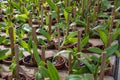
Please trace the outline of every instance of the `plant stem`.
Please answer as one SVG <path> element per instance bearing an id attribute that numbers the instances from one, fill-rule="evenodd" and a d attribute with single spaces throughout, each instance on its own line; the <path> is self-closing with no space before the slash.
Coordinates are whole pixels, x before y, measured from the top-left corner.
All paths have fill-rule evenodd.
<path id="1" fill-rule="evenodd" d="M 100 76 L 99 80 L 104 80 L 104 70 L 106 62 L 106 52 L 103 52 L 102 55 L 102 61 L 101 59 L 102 64 L 101 65 Z"/>
<path id="2" fill-rule="evenodd" d="M 70 0 L 66 0 L 66 9 L 68 7 L 69 1 Z"/>
<path id="3" fill-rule="evenodd" d="M 37 40 L 36 27 L 32 27 L 32 38 L 36 45 L 37 45 L 38 41 Z"/>
<path id="4" fill-rule="evenodd" d="M 78 52 L 81 52 L 81 46 L 80 48 L 81 42 L 81 33 L 82 33 L 79 29 L 78 34 Z M 80 61 L 78 61 L 78 67 L 80 70 Z M 82 56 L 79 54 L 78 57 L 79 58 Z"/>
<path id="5" fill-rule="evenodd" d="M 15 79 L 18 80 L 16 79 L 20 80 L 19 71 L 19 50 L 18 45 L 15 45 L 15 59 L 16 65 L 15 72 L 14 76 L 15 74 Z"/>
<path id="6" fill-rule="evenodd" d="M 84 8 L 85 4 L 84 6 L 85 2 L 84 1 L 86 0 L 82 0 L 82 7 L 81 5 L 82 13 L 81 15 L 82 19 L 84 18 Z"/>
<path id="7" fill-rule="evenodd" d="M 108 42 L 107 47 L 109 47 L 111 43 L 112 39 L 112 33 L 113 25 L 115 17 L 115 7 L 113 7 L 112 10 L 112 15 L 110 24 L 108 36 Z"/>
<path id="8" fill-rule="evenodd" d="M 69 59 L 68 63 L 69 67 L 68 65 L 68 71 L 70 75 L 72 72 L 72 57 L 70 52 L 69 55 Z"/>
<path id="9" fill-rule="evenodd" d="M 41 26 L 43 29 L 43 25 L 45 24 L 43 24 L 44 20 L 43 21 L 44 9 L 42 4 L 41 6 Z"/>
<path id="10" fill-rule="evenodd" d="M 98 76 L 99 69 L 100 63 L 101 62 L 98 62 L 95 69 L 93 73 L 94 79 L 95 80 L 97 80 Z"/>
<path id="11" fill-rule="evenodd" d="M 14 32 L 13 27 L 10 27 L 9 30 L 10 42 L 11 42 L 10 47 L 11 45 L 11 50 L 12 58 L 15 54 L 14 53 L 14 47 L 15 43 L 14 38 Z"/>
<path id="12" fill-rule="evenodd" d="M 29 26 L 32 27 L 32 12 L 29 12 Z"/>
<path id="13" fill-rule="evenodd" d="M 48 25 L 49 29 L 49 33 L 51 36 L 52 30 L 51 28 L 52 24 L 52 16 L 53 15 L 49 14 L 49 27 Z"/>
<path id="14" fill-rule="evenodd" d="M 70 19 L 70 12 L 68 15 L 67 27 L 67 29 L 66 33 L 67 31 L 66 36 L 68 36 L 69 32 L 70 25 L 69 27 Z"/>
<path id="15" fill-rule="evenodd" d="M 58 5 L 58 9 L 57 16 L 57 23 L 59 21 L 60 17 L 60 5 Z"/>
<path id="16" fill-rule="evenodd" d="M 87 24 L 85 28 L 85 35 L 88 35 L 89 33 L 90 21 L 90 16 L 88 16 L 87 19 Z"/>
<path id="17" fill-rule="evenodd" d="M 45 61 L 45 46 L 41 46 L 42 54 L 41 59 L 42 57 L 42 61 Z"/>
<path id="18" fill-rule="evenodd" d="M 58 26 L 58 31 L 57 29 L 58 33 L 58 49 L 60 52 L 60 26 Z"/>

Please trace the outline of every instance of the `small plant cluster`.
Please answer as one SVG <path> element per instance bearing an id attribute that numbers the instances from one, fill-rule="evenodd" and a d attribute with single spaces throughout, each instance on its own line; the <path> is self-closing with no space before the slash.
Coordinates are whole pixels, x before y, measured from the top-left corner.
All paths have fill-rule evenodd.
<path id="1" fill-rule="evenodd" d="M 103 80 L 104 75 L 110 75 L 112 72 L 112 65 L 110 62 L 110 57 L 115 54 L 115 55 L 120 56 L 120 53 L 118 49 L 119 44 L 115 42 L 120 34 L 120 0 L 6 0 L 8 1 L 2 0 L 4 1 L 0 1 L 0 46 L 4 46 L 5 49 L 0 49 L 0 64 L 8 64 L 9 68 L 13 75 L 8 75 L 4 76 L 0 72 L 0 78 L 10 80 L 14 79 L 17 80 L 45 80 L 47 77 L 51 80 L 61 80 L 58 70 L 64 70 L 62 69 L 68 70 L 69 74 L 65 79 L 66 80 Z M 23 72 L 20 67 L 22 65 L 32 67 L 37 67 L 38 71 L 36 72 L 35 76 L 30 79 L 28 75 Z M 46 50 L 56 50 L 59 52 L 54 55 L 46 58 Z M 25 52 L 29 52 L 29 56 L 25 56 Z M 93 75 L 93 77 L 88 77 L 89 73 Z M 63 57 L 67 52 L 68 56 Z M 97 43 L 101 43 L 100 45 L 96 45 Z M 96 43 L 94 42 L 99 41 Z"/>

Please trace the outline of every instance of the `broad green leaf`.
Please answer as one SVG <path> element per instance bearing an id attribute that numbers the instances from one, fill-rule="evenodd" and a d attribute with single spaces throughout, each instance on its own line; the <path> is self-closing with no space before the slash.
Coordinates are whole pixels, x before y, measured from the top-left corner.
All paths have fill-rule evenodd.
<path id="1" fill-rule="evenodd" d="M 50 80 L 60 80 L 60 78 L 57 70 L 54 65 L 50 62 L 48 60 L 47 64 L 48 70 L 50 76 Z"/>
<path id="2" fill-rule="evenodd" d="M 120 51 L 116 50 L 115 53 L 119 58 L 120 56 Z"/>
<path id="3" fill-rule="evenodd" d="M 85 74 L 85 73 L 90 73 L 89 69 L 87 67 L 81 67 L 79 70 L 77 69 L 76 70 L 73 70 L 73 74 Z M 78 64 L 78 63 L 77 63 Z M 77 66 L 78 66 L 78 65 Z"/>
<path id="4" fill-rule="evenodd" d="M 50 7 L 56 11 L 57 13 L 58 8 L 54 2 L 51 1 L 53 0 L 46 0 Z"/>
<path id="5" fill-rule="evenodd" d="M 107 7 L 108 8 L 110 8 L 112 6 L 110 2 L 107 0 L 102 0 L 103 5 Z"/>
<path id="6" fill-rule="evenodd" d="M 6 50 L 0 50 L 0 60 L 3 60 L 6 56 L 5 57 L 6 53 L 10 50 L 8 49 L 4 49 Z"/>
<path id="7" fill-rule="evenodd" d="M 91 47 L 86 50 L 89 50 L 91 52 L 101 54 L 102 52 L 103 51 L 99 48 L 95 47 Z"/>
<path id="8" fill-rule="evenodd" d="M 31 32 L 32 30 L 32 28 L 27 24 L 25 24 L 22 26 L 24 28 L 22 29 L 28 32 Z"/>
<path id="9" fill-rule="evenodd" d="M 39 66 L 40 60 L 41 62 L 39 55 L 36 44 L 34 42 L 32 43 L 33 47 L 33 53 L 36 61 Z"/>
<path id="10" fill-rule="evenodd" d="M 15 63 L 14 63 L 12 63 L 9 68 L 12 73 L 15 69 L 16 65 Z"/>
<path id="11" fill-rule="evenodd" d="M 77 52 L 79 53 L 76 53 L 76 56 L 79 54 L 83 56 L 86 60 L 91 61 L 91 58 L 86 54 L 81 52 Z"/>
<path id="12" fill-rule="evenodd" d="M 94 66 L 87 61 L 88 60 L 84 60 L 80 58 L 78 59 L 87 66 L 91 73 L 94 73 L 95 66 Z"/>
<path id="13" fill-rule="evenodd" d="M 76 36 L 77 36 L 78 32 L 77 34 L 77 31 L 73 32 L 70 32 L 68 36 L 67 35 L 67 39 L 72 38 Z"/>
<path id="14" fill-rule="evenodd" d="M 89 37 L 90 36 L 86 36 L 83 40 L 82 38 L 81 45 L 81 50 L 84 46 L 85 48 L 85 45 L 88 43 Z"/>
<path id="15" fill-rule="evenodd" d="M 38 41 L 38 43 L 42 45 L 46 45 L 45 41 L 43 39 L 39 38 Z"/>
<path id="16" fill-rule="evenodd" d="M 42 80 L 42 76 L 38 71 L 36 74 L 36 80 Z"/>
<path id="17" fill-rule="evenodd" d="M 99 33 L 99 35 L 105 46 L 107 46 L 108 41 L 108 37 L 104 31 L 100 30 Z"/>
<path id="18" fill-rule="evenodd" d="M 50 41 L 51 41 L 51 37 L 49 33 L 42 29 L 41 28 L 38 32 L 40 33 Z"/>
<path id="19" fill-rule="evenodd" d="M 16 20 L 25 22 L 28 18 L 29 17 L 25 14 L 21 14 L 19 15 L 15 15 L 15 18 Z"/>
<path id="20" fill-rule="evenodd" d="M 78 20 L 77 19 L 76 24 L 84 27 L 86 26 L 86 23 L 84 21 Z"/>
<path id="21" fill-rule="evenodd" d="M 65 10 L 64 9 L 64 14 L 66 22 L 67 24 L 68 20 L 68 12 Z"/>
<path id="22" fill-rule="evenodd" d="M 39 69 L 40 73 L 44 76 L 42 77 L 48 78 L 46 77 L 50 77 L 47 69 L 42 66 L 40 66 Z"/>
<path id="23" fill-rule="evenodd" d="M 118 28 L 117 28 L 113 31 L 112 40 L 113 42 L 116 38 L 117 40 L 117 38 L 120 34 L 120 29 Z"/>
<path id="24" fill-rule="evenodd" d="M 78 40 L 78 38 L 69 38 L 68 41 L 69 39 L 69 43 L 76 43 Z"/>
<path id="25" fill-rule="evenodd" d="M 5 27 L 5 24 L 1 23 L 0 24 L 0 28 Z"/>
<path id="26" fill-rule="evenodd" d="M 107 48 L 106 52 L 107 50 L 106 58 L 108 58 L 115 53 L 115 52 L 118 48 L 118 44 L 113 44 L 115 45 L 112 45 L 108 48 Z"/>
<path id="27" fill-rule="evenodd" d="M 2 44 L 5 39 L 5 36 L 0 36 L 0 44 Z"/>
<path id="28" fill-rule="evenodd" d="M 21 39 L 18 40 L 19 43 L 23 48 L 28 50 L 29 51 L 30 51 L 29 46 L 26 42 Z"/>

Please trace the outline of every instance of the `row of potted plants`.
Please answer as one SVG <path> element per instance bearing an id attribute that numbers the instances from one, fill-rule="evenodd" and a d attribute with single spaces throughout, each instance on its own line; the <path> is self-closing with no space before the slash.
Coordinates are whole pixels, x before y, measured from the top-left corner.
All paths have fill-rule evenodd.
<path id="1" fill-rule="evenodd" d="M 4 16 L 8 16 L 1 19 L 5 23 L 0 23 L 1 31 L 3 33 L 9 34 L 9 37 L 4 36 L 0 36 L 0 44 L 7 44 L 7 46 L 10 46 L 12 54 L 8 57 L 6 59 L 5 53 L 9 50 L 1 50 L 1 56 L 2 54 L 1 60 L 6 61 L 4 60 L 12 61 L 12 60 L 16 54 L 14 48 L 17 42 L 18 45 L 19 43 L 20 48 L 22 48 L 30 53 L 31 54 L 23 59 L 23 60 L 27 65 L 32 66 L 38 66 L 39 70 L 40 71 L 36 74 L 36 78 L 43 79 L 44 77 L 48 77 L 52 80 L 59 80 L 58 72 L 56 71 L 55 66 L 58 70 L 59 69 L 64 67 L 57 67 L 57 65 L 62 64 L 68 68 L 69 72 L 69 73 L 76 74 L 90 73 L 94 75 L 94 80 L 97 80 L 99 74 L 103 72 L 100 73 L 100 68 L 103 63 L 103 62 L 107 62 L 107 67 L 111 66 L 109 61 L 109 57 L 115 52 L 115 50 L 117 55 L 119 51 L 116 51 L 117 49 L 118 45 L 116 44 L 111 45 L 112 42 L 117 39 L 118 36 L 120 32 L 119 25 L 119 20 L 115 20 L 115 17 L 119 15 L 119 5 L 119 1 L 114 2 L 115 9 L 113 6 L 111 17 L 110 17 L 106 14 L 102 15 L 104 11 L 110 8 L 111 8 L 111 4 L 106 0 L 100 1 L 101 0 L 94 1 L 94 0 L 89 3 L 90 2 L 86 0 L 78 1 L 58 1 L 60 0 L 54 1 L 48 0 L 40 2 L 39 0 L 27 0 L 23 1 L 21 0 L 17 2 L 19 3 L 14 2 L 14 0 L 9 0 L 8 3 L 10 4 L 1 4 L 0 6 L 3 8 L 1 14 Z M 48 49 L 56 49 L 60 51 L 56 54 L 58 55 L 64 52 L 70 53 L 69 54 L 69 60 L 71 61 L 67 61 L 64 57 L 58 56 L 47 58 L 50 62 L 47 62 L 47 64 L 43 66 L 44 62 L 41 62 L 40 58 L 41 59 L 46 62 L 45 55 L 45 51 L 44 53 L 45 48 Z M 90 43 L 88 43 L 90 38 L 94 37 L 102 40 L 103 44 L 102 48 L 94 46 Z M 93 55 L 89 57 L 89 56 L 85 54 L 87 52 L 92 52 L 96 53 L 100 55 L 100 57 L 97 57 Z M 14 73 L 15 67 L 16 66 L 20 64 L 14 64 L 14 60 L 11 65 L 13 68 L 12 72 Z M 37 51 L 37 47 L 42 50 L 42 53 L 39 55 Z M 101 58 L 103 60 L 106 55 L 106 61 L 101 62 Z M 33 27 L 33 23 L 38 24 L 37 27 Z M 83 31 L 77 31 L 76 32 L 76 28 L 81 30 L 82 27 Z M 52 69 L 52 67 L 55 73 L 49 73 Z M 108 21 L 104 20 L 104 18 L 108 18 Z M 23 54 L 22 50 L 20 50 L 20 54 Z M 100 21 L 101 17 L 103 17 L 102 21 Z M 71 5 L 75 5 L 73 7 L 69 6 Z M 27 21 L 30 24 L 26 24 Z M 24 38 L 26 34 L 27 38 Z M 36 20 L 37 17 L 37 22 L 33 20 Z M 53 65 L 50 63 L 52 61 Z M 102 54 L 105 52 L 105 55 Z M 6 9 L 6 5 L 8 6 Z M 114 21 L 116 21 L 115 25 Z M 69 76 L 67 79 L 69 80 Z M 104 4 L 104 7 L 100 7 L 103 6 Z M 81 78 L 80 75 L 79 78 Z M 86 9 L 84 8 L 87 7 Z M 18 12 L 13 12 L 16 11 Z M 42 46 L 44 45 L 45 47 Z M 79 57 L 82 56 L 84 57 Z M 21 64 L 21 59 L 20 62 Z M 55 67 L 52 66 L 54 65 Z"/>

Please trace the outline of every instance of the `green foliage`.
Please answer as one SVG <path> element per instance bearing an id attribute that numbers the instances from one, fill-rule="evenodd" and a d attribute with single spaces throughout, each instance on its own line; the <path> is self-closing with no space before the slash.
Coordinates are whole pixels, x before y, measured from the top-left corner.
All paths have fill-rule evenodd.
<path id="1" fill-rule="evenodd" d="M 51 41 L 51 37 L 49 33 L 42 29 L 41 28 L 38 32 L 48 39 L 50 41 Z"/>
<path id="2" fill-rule="evenodd" d="M 43 76 L 48 78 L 49 76 L 50 80 L 60 80 L 60 78 L 58 72 L 55 67 L 52 63 L 48 61 L 47 64 L 48 69 L 47 67 L 47 69 L 41 66 L 40 68 L 39 66 L 39 70 Z"/>
<path id="3" fill-rule="evenodd" d="M 99 31 L 99 35 L 105 46 L 106 47 L 107 47 L 108 41 L 108 36 L 104 31 L 100 30 Z"/>
<path id="4" fill-rule="evenodd" d="M 38 53 L 36 44 L 33 42 L 32 45 L 33 45 L 33 49 L 34 57 L 38 65 L 39 65 L 41 60 L 40 61 L 39 53 Z"/>
<path id="5" fill-rule="evenodd" d="M 46 0 L 50 7 L 56 11 L 57 13 L 58 8 L 55 3 L 50 0 Z"/>
<path id="6" fill-rule="evenodd" d="M 38 71 L 36 74 L 36 80 L 42 80 L 42 76 Z"/>
<path id="7" fill-rule="evenodd" d="M 5 50 L 0 50 L 0 60 L 2 60 L 6 58 L 6 53 L 10 50 L 8 49 L 3 49 Z"/>
<path id="8" fill-rule="evenodd" d="M 0 44 L 2 44 L 5 39 L 5 36 L 0 36 Z"/>
<path id="9" fill-rule="evenodd" d="M 20 39 L 18 41 L 19 43 L 22 47 L 30 52 L 30 50 L 29 46 L 24 40 Z"/>
<path id="10" fill-rule="evenodd" d="M 89 50 L 91 52 L 99 54 L 103 53 L 101 52 L 103 51 L 99 48 L 95 47 L 91 47 L 86 50 Z"/>
<path id="11" fill-rule="evenodd" d="M 72 75 L 68 75 L 65 80 L 94 80 L 90 77 L 88 76 L 90 75 L 85 74 L 81 76 L 80 75 L 70 74 Z"/>
<path id="12" fill-rule="evenodd" d="M 88 42 L 89 38 L 89 36 L 85 36 L 81 41 L 81 45 L 80 43 L 81 47 L 81 51 L 83 47 L 84 48 Z"/>
<path id="13" fill-rule="evenodd" d="M 120 34 L 120 28 L 116 28 L 113 32 L 112 37 L 112 41 L 113 41 L 118 38 L 118 37 Z"/>
<path id="14" fill-rule="evenodd" d="M 107 50 L 107 54 L 106 57 L 108 58 L 115 53 L 118 48 L 118 44 L 113 44 L 115 45 L 112 45 L 108 48 L 107 48 L 106 52 Z"/>
<path id="15" fill-rule="evenodd" d="M 105 7 L 110 8 L 112 6 L 110 2 L 107 0 L 102 0 L 102 3 Z"/>

